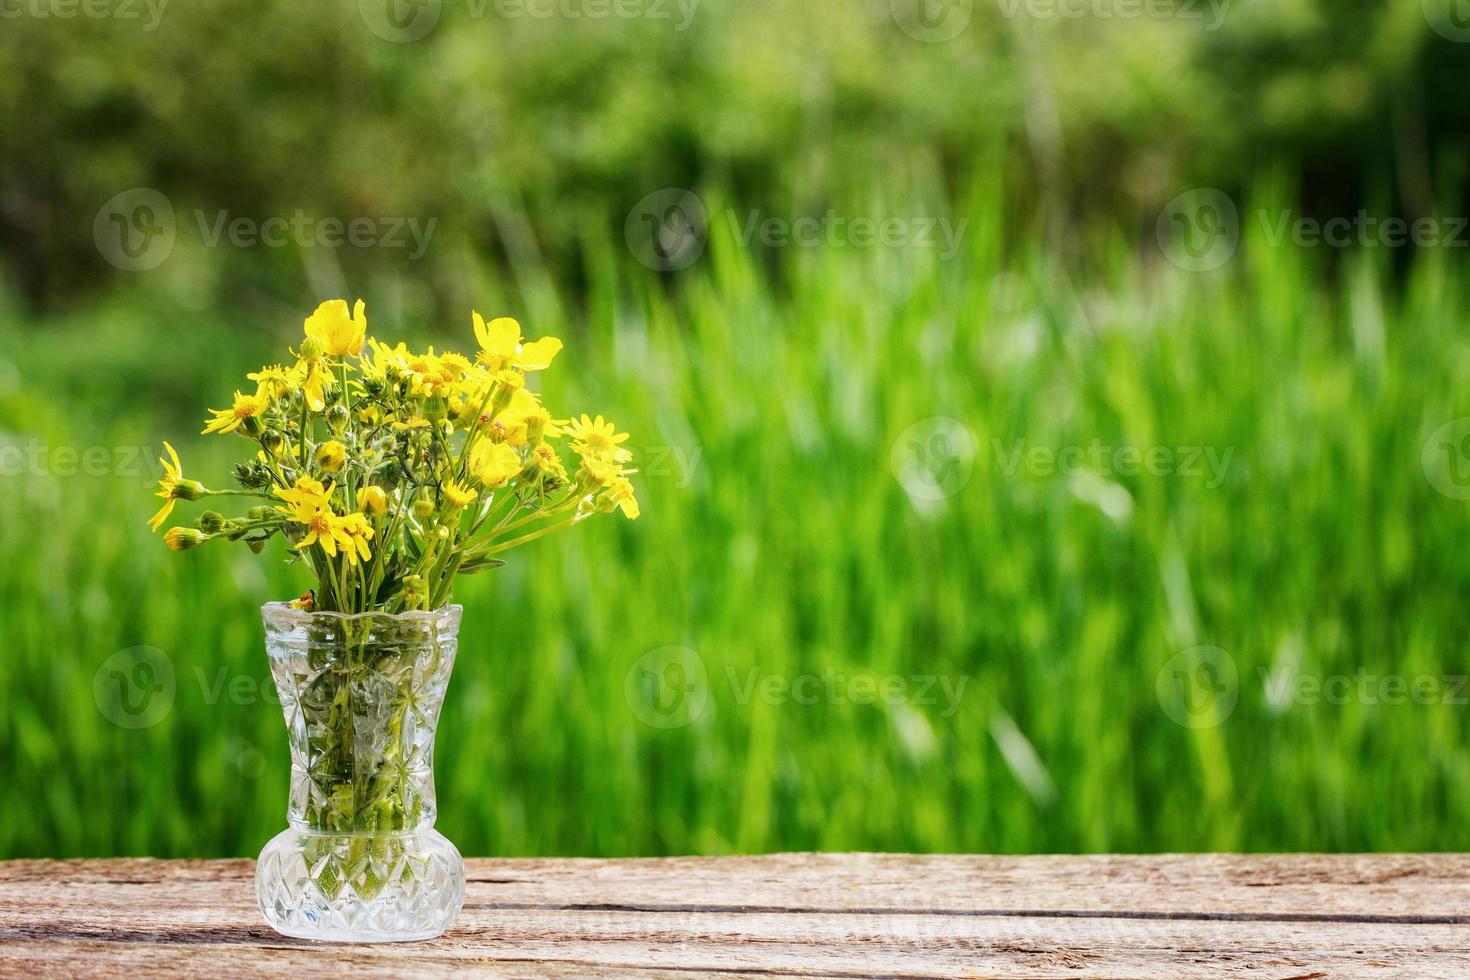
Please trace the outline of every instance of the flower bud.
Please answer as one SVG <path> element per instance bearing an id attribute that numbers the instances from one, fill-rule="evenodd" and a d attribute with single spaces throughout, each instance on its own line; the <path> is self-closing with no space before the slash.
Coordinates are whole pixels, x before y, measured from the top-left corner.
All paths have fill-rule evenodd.
<path id="1" fill-rule="evenodd" d="M 330 473 L 339 472 L 346 463 L 346 450 L 342 443 L 335 440 L 330 440 L 319 445 L 316 450 L 316 460 L 323 470 Z"/>
<path id="2" fill-rule="evenodd" d="M 262 553 L 266 544 L 266 539 L 251 539 L 247 541 L 247 545 L 252 552 L 258 555 Z"/>
<path id="3" fill-rule="evenodd" d="M 448 411 L 447 403 L 443 397 L 436 395 L 428 398 L 425 402 L 423 409 L 423 414 L 425 418 L 432 422 L 440 421 L 447 417 Z"/>
<path id="4" fill-rule="evenodd" d="M 252 437 L 256 437 L 262 432 L 263 426 L 258 416 L 252 415 L 245 418 L 243 422 L 242 427 L 246 434 Z"/>
<path id="5" fill-rule="evenodd" d="M 171 495 L 173 499 L 192 501 L 197 501 L 209 491 L 200 482 L 190 479 L 180 479 L 174 482 Z"/>
<path id="6" fill-rule="evenodd" d="M 322 356 L 325 352 L 324 346 L 320 341 L 313 337 L 306 337 L 302 344 L 299 353 L 302 360 L 310 360 Z"/>
<path id="7" fill-rule="evenodd" d="M 272 508 L 267 506 L 261 505 L 249 509 L 247 515 L 251 521 L 260 522 L 271 519 L 279 513 Z"/>
<path id="8" fill-rule="evenodd" d="M 350 419 L 349 412 L 345 405 L 339 403 L 332 406 L 326 414 L 326 419 L 328 426 L 334 434 L 342 434 Z"/>
<path id="9" fill-rule="evenodd" d="M 198 521 L 198 528 L 205 533 L 214 534 L 224 530 L 226 523 L 224 516 L 218 512 L 211 510 L 203 513 Z"/>
<path id="10" fill-rule="evenodd" d="M 434 513 L 434 504 L 432 500 L 426 497 L 419 497 L 414 502 L 412 506 L 412 511 L 415 517 L 421 520 L 425 520 Z"/>
<path id="11" fill-rule="evenodd" d="M 280 451 L 284 444 L 284 436 L 280 431 L 272 428 L 268 428 L 260 435 L 260 441 L 263 448 L 269 455 L 275 455 Z"/>
<path id="12" fill-rule="evenodd" d="M 382 517 L 388 510 L 388 497 L 382 488 L 378 486 L 367 486 L 358 492 L 358 507 L 363 513 L 372 518 Z"/>
<path id="13" fill-rule="evenodd" d="M 192 528 L 176 527 L 170 529 L 165 536 L 165 543 L 173 551 L 180 552 L 197 547 L 207 539 L 206 535 L 198 529 Z"/>

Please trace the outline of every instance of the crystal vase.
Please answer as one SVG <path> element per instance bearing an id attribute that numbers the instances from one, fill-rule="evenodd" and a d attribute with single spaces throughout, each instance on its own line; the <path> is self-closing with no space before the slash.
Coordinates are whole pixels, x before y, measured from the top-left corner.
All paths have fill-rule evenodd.
<path id="1" fill-rule="evenodd" d="M 464 863 L 453 843 L 433 829 L 436 807 L 432 766 L 435 730 L 456 652 L 461 606 L 449 606 L 435 612 L 345 614 L 301 611 L 277 602 L 262 607 L 267 650 L 287 727 L 291 758 L 288 828 L 266 844 L 257 862 L 255 891 L 268 924 L 284 935 L 314 940 L 363 942 L 425 940 L 441 934 L 464 904 Z"/>

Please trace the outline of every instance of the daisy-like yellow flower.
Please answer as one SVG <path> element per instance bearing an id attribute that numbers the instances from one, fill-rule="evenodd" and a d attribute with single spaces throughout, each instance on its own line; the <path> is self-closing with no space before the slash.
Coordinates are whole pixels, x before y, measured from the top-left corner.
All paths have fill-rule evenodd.
<path id="1" fill-rule="evenodd" d="M 519 454 L 510 446 L 503 443 L 480 442 L 471 452 L 470 467 L 475 476 L 488 488 L 494 489 L 503 486 L 519 473 L 523 467 Z"/>
<path id="2" fill-rule="evenodd" d="M 337 299 L 324 302 L 304 321 L 304 331 L 307 338 L 317 341 L 326 354 L 340 356 L 356 356 L 362 351 L 366 336 L 367 324 L 364 300 L 358 299 L 350 316 L 346 300 Z"/>
<path id="3" fill-rule="evenodd" d="M 628 519 L 637 519 L 640 513 L 634 489 L 626 477 L 620 476 L 611 483 L 606 493 L 606 498 L 609 503 L 619 508 Z"/>
<path id="4" fill-rule="evenodd" d="M 295 546 L 297 550 L 304 550 L 314 544 L 319 544 L 329 557 L 335 557 L 339 548 L 355 550 L 356 546 L 352 535 L 344 528 L 343 519 L 328 510 L 322 509 L 310 513 L 302 522 L 307 530 L 306 536 Z"/>
<path id="5" fill-rule="evenodd" d="M 336 440 L 330 440 L 317 446 L 315 456 L 318 463 L 325 472 L 336 473 L 342 469 L 346 461 L 346 447 L 340 442 Z"/>
<path id="6" fill-rule="evenodd" d="M 372 554 L 367 542 L 373 538 L 375 533 L 367 518 L 361 513 L 353 513 L 339 518 L 333 518 L 335 525 L 335 536 L 343 545 L 342 552 L 349 565 L 356 565 L 359 560 L 371 560 Z"/>
<path id="7" fill-rule="evenodd" d="M 454 510 L 462 509 L 476 500 L 478 495 L 473 489 L 459 484 L 452 480 L 445 480 L 440 487 L 445 502 Z"/>
<path id="8" fill-rule="evenodd" d="M 471 312 L 475 335 L 481 347 L 480 358 L 494 370 L 510 367 L 526 371 L 542 370 L 548 367 L 562 348 L 562 341 L 553 337 L 546 337 L 530 343 L 524 342 L 519 322 L 509 317 L 499 317 L 487 322 L 476 312 Z"/>
<path id="9" fill-rule="evenodd" d="M 221 410 L 210 410 L 215 417 L 207 422 L 202 434 L 234 432 L 249 419 L 258 418 L 269 406 L 269 400 L 256 395 L 246 395 L 236 390 L 233 404 L 230 408 Z"/>
<path id="10" fill-rule="evenodd" d="M 628 433 L 617 433 L 614 424 L 599 415 L 594 420 L 584 413 L 577 419 L 571 420 L 568 432 L 573 440 L 573 448 L 580 454 L 620 463 L 632 458 L 631 452 L 618 445 L 629 438 Z"/>
<path id="11" fill-rule="evenodd" d="M 287 504 L 276 509 L 290 516 L 293 521 L 305 524 L 312 515 L 323 510 L 330 512 L 331 487 L 323 485 L 319 480 L 306 476 L 297 477 L 293 488 L 273 487 L 273 493 Z"/>
<path id="12" fill-rule="evenodd" d="M 168 442 L 163 442 L 164 447 L 170 459 L 159 458 L 159 462 L 164 470 L 164 475 L 160 480 L 157 495 L 166 501 L 159 510 L 147 523 L 155 534 L 172 512 L 178 499 L 194 499 L 184 497 L 179 493 L 183 479 L 181 462 L 176 452 Z"/>
<path id="13" fill-rule="evenodd" d="M 272 399 L 284 396 L 301 383 L 301 373 L 297 367 L 287 368 L 280 365 L 267 365 L 257 372 L 247 374 L 248 379 L 257 383 L 257 398 Z"/>

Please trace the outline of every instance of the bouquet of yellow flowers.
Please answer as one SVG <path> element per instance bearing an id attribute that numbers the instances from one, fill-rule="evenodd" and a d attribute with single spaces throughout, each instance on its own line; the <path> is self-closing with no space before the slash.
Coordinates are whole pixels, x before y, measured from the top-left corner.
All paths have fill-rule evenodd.
<path id="1" fill-rule="evenodd" d="M 229 408 L 213 410 L 203 432 L 243 435 L 258 449 L 233 471 L 239 489 L 212 489 L 184 476 L 177 452 L 167 443 L 158 495 L 166 501 L 149 523 L 157 531 L 179 502 L 231 496 L 265 500 L 238 518 L 207 510 L 193 527 L 171 527 L 164 539 L 178 552 L 214 540 L 243 541 L 258 554 L 277 533 L 288 541 L 295 561 L 304 561 L 315 575 L 317 587 L 298 601 L 303 607 L 347 613 L 435 610 L 449 601 L 455 576 L 503 564 L 497 555 L 598 513 L 619 509 L 630 519 L 638 516 L 624 434 L 600 416 L 557 420 L 525 383 L 529 374 L 549 367 L 563 346 L 555 337 L 526 341 L 515 319 L 471 317 L 479 349 L 474 359 L 452 352 L 415 353 L 368 337 L 364 302 L 325 301 L 305 320 L 303 340 L 291 366 L 271 365 L 247 376 L 256 390 L 236 393 Z M 564 438 L 579 460 L 571 472 L 555 447 Z"/>

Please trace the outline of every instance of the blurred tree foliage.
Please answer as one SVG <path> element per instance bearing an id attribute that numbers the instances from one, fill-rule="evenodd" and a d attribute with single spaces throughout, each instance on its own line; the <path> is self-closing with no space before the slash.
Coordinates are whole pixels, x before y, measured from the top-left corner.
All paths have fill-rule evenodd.
<path id="1" fill-rule="evenodd" d="M 1162 202 L 1196 183 L 1234 189 L 1263 165 L 1286 165 L 1335 213 L 1379 192 L 1408 214 L 1457 198 L 1470 106 L 1460 93 L 1470 50 L 1432 31 L 1420 0 L 1236 0 L 1223 7 L 1181 0 L 1179 17 L 1153 18 L 1035 16 L 1048 5 L 977 0 L 967 30 L 945 43 L 920 43 L 901 30 L 887 0 L 642 3 L 669 16 L 590 18 L 585 0 L 565 0 L 549 18 L 489 0 L 443 0 L 439 23 L 420 41 L 393 44 L 368 30 L 358 0 L 204 0 L 166 5 L 153 30 L 145 4 L 138 19 L 38 16 L 33 12 L 0 21 L 0 118 L 0 257 L 32 305 L 54 309 L 106 286 L 119 274 L 99 258 L 90 233 L 98 206 L 123 189 L 149 185 L 169 195 L 186 238 L 198 244 L 201 222 L 229 216 L 438 217 L 432 253 L 411 275 L 453 309 L 469 265 L 479 261 L 538 261 L 575 287 L 585 234 L 618 235 L 630 206 L 658 187 L 721 185 L 741 207 L 808 213 L 880 192 L 951 208 L 983 168 L 1005 166 L 1021 213 L 1047 210 L 1083 221 L 1147 221 Z M 405 274 L 403 251 L 347 248 L 328 255 L 255 248 L 181 267 L 192 289 L 211 297 L 281 289 L 281 276 Z"/>

